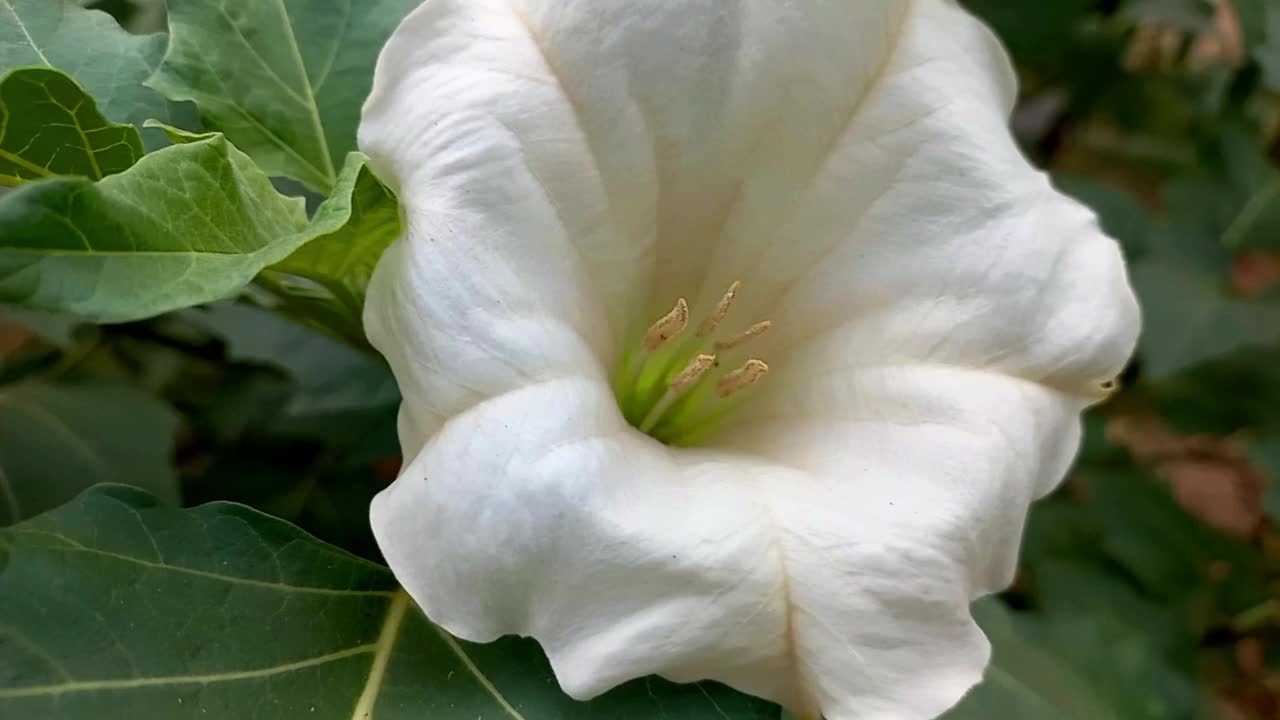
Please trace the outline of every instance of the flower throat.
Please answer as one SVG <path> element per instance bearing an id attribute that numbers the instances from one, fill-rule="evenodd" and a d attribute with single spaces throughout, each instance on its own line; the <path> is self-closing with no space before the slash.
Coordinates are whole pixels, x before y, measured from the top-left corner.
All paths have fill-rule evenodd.
<path id="1" fill-rule="evenodd" d="M 771 322 L 767 320 L 756 323 L 736 334 L 724 336 L 717 333 L 742 285 L 736 280 L 723 295 L 712 312 L 689 335 L 689 308 L 685 298 L 678 298 L 672 310 L 648 327 L 641 344 L 627 352 L 614 382 L 614 392 L 624 416 L 632 426 L 666 444 L 684 446 L 695 444 L 739 401 L 743 393 L 767 373 L 769 366 L 759 358 L 749 357 L 729 371 L 721 371 L 722 360 L 729 360 L 746 343 L 770 330 Z"/>

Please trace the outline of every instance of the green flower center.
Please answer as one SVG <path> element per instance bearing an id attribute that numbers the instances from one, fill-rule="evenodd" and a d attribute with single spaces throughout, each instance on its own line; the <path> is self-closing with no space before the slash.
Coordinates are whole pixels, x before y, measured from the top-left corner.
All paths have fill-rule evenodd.
<path id="1" fill-rule="evenodd" d="M 741 347 L 770 328 L 770 321 L 759 322 L 736 334 L 727 336 L 718 333 L 741 286 L 741 282 L 733 282 L 713 311 L 693 332 L 689 332 L 689 309 L 685 298 L 678 299 L 672 310 L 651 325 L 640 344 L 627 352 L 614 379 L 614 392 L 624 416 L 632 426 L 668 445 L 691 446 L 703 439 L 742 397 L 742 392 L 756 383 L 768 370 L 768 364 L 757 358 L 733 359 Z M 728 361 L 735 369 L 722 371 L 722 361 Z"/>

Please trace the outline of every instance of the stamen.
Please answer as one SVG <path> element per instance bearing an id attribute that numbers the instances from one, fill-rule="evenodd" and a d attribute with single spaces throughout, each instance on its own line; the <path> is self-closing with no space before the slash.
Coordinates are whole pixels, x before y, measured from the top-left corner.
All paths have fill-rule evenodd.
<path id="1" fill-rule="evenodd" d="M 716 394 L 722 398 L 727 398 L 752 385 L 767 373 L 769 367 L 765 362 L 754 358 L 748 360 L 743 366 L 722 377 L 716 385 Z"/>
<path id="2" fill-rule="evenodd" d="M 738 405 L 736 396 L 759 381 L 770 369 L 762 359 L 752 358 L 729 373 L 715 372 L 718 377 L 708 380 L 712 370 L 720 368 L 721 352 L 735 349 L 770 330 L 773 324 L 768 320 L 757 322 L 744 330 L 719 339 L 715 338 L 742 287 L 741 281 L 733 281 L 713 309 L 696 327 L 696 333 L 681 335 L 689 330 L 690 308 L 685 298 L 679 298 L 672 309 L 648 328 L 639 347 L 632 346 L 623 356 L 622 367 L 613 380 L 614 391 L 624 418 L 635 428 L 661 442 L 675 446 L 689 446 L 719 425 L 721 419 Z"/>
<path id="3" fill-rule="evenodd" d="M 681 393 L 695 385 L 709 369 L 713 366 L 716 359 L 714 355 L 706 354 L 699 354 L 670 382 L 670 392 L 677 394 Z"/>
<path id="4" fill-rule="evenodd" d="M 696 385 L 704 375 L 715 364 L 715 355 L 699 354 L 671 381 L 668 388 L 659 401 L 646 415 L 639 428 L 643 432 L 649 432 L 666 413 L 682 393 Z"/>
<path id="5" fill-rule="evenodd" d="M 679 298 L 672 310 L 654 323 L 647 332 L 643 341 L 643 347 L 648 352 L 656 351 L 672 338 L 680 334 L 687 327 L 689 311 L 685 298 Z"/>
<path id="6" fill-rule="evenodd" d="M 721 352 L 732 349 L 750 340 L 755 337 L 763 334 L 769 330 L 771 326 L 771 321 L 766 320 L 755 324 L 736 336 L 730 338 L 726 340 L 717 340 L 714 344 L 716 351 Z"/>
<path id="7" fill-rule="evenodd" d="M 712 334 L 727 315 L 736 295 L 742 284 L 741 281 L 734 281 L 729 287 L 718 303 L 714 311 L 701 324 L 696 334 L 697 337 L 706 337 Z"/>

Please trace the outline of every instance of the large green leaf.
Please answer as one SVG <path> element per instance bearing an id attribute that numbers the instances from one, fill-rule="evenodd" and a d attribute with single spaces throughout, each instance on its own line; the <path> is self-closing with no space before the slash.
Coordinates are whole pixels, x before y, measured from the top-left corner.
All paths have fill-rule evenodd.
<path id="1" fill-rule="evenodd" d="M 126 171 L 95 182 L 82 178 L 53 178 L 26 184 L 0 198 L 0 301 L 67 312 L 104 323 L 132 320 L 226 297 L 241 290 L 263 268 L 282 259 L 309 240 L 339 232 L 351 218 L 351 200 L 340 192 L 322 205 L 311 222 L 307 220 L 301 199 L 282 197 L 252 161 L 218 134 L 149 154 Z M 340 185 L 351 188 L 361 162 L 351 162 Z"/>
<path id="2" fill-rule="evenodd" d="M 0 0 L 0 74 L 23 66 L 45 66 L 59 69 L 71 76 L 97 100 L 104 115 L 111 120 L 141 125 L 147 119 L 152 118 L 179 125 L 190 113 L 142 84 L 159 65 L 167 43 L 164 34 L 132 35 L 126 32 L 106 13 L 87 9 L 67 0 Z"/>
<path id="3" fill-rule="evenodd" d="M 343 208 L 351 218 L 338 231 L 307 243 L 272 269 L 312 280 L 325 288 L 357 318 L 361 315 L 367 285 L 378 259 L 400 232 L 399 210 L 396 198 L 372 173 L 364 164 L 364 155 L 353 154 L 344 170 L 336 197 L 342 198 Z"/>
<path id="4" fill-rule="evenodd" d="M 396 405 L 399 401 L 399 393 L 388 368 L 378 357 L 351 348 L 327 336 L 267 310 L 245 304 L 222 303 L 188 312 L 184 317 L 187 321 L 210 331 L 225 341 L 229 359 L 277 367 L 289 374 L 296 384 L 296 393 L 282 409 L 286 415 L 299 416 L 335 413 Z"/>
<path id="5" fill-rule="evenodd" d="M 1091 208 L 1097 215 L 1103 230 L 1119 242 L 1127 259 L 1134 260 L 1144 255 L 1154 230 L 1151 216 L 1132 195 L 1097 182 L 1073 176 L 1055 176 L 1054 183 L 1058 188 Z"/>
<path id="6" fill-rule="evenodd" d="M 1228 126 L 1220 130 L 1212 145 L 1212 162 L 1219 167 L 1220 176 L 1212 192 L 1226 199 L 1225 211 L 1220 218 L 1220 244 L 1233 251 L 1248 250 L 1279 250 L 1280 244 L 1280 174 L 1267 159 L 1266 141 L 1247 128 Z M 1200 193 L 1195 204 L 1180 204 L 1181 213 L 1213 205 L 1204 201 L 1209 193 Z M 1179 221 L 1178 213 L 1171 213 L 1170 225 Z"/>
<path id="7" fill-rule="evenodd" d="M 170 45 L 162 64 L 148 84 L 176 100 L 194 100 L 206 125 L 226 133 L 229 139 L 255 159 L 269 174 L 294 177 L 317 191 L 328 192 L 337 184 L 342 159 L 355 148 L 355 132 L 361 105 L 371 86 L 374 63 L 383 43 L 404 15 L 419 2 L 415 0 L 169 0 Z"/>
<path id="8" fill-rule="evenodd" d="M 80 175 L 95 179 L 126 170 L 144 154 L 139 130 L 129 124 L 111 124 L 99 113 L 93 100 L 73 80 L 57 70 L 42 68 L 24 68 L 10 72 L 0 80 L 0 185 L 15 185 L 23 181 L 59 175 Z"/>
<path id="9" fill-rule="evenodd" d="M 983 683 L 972 691 L 959 706 L 943 716 L 943 720 L 992 720 L 997 718 L 1049 720 L 1128 720 L 1111 709 L 1094 688 L 1067 665 L 1057 660 L 1051 652 L 1038 648 L 1021 635 L 1010 612 L 997 600 L 991 599 L 975 604 L 974 613 L 993 644 L 993 659 Z"/>
<path id="10" fill-rule="evenodd" d="M 1093 0 L 1047 0 L 1037 4 L 1037 12 L 1025 12 L 1023 8 L 1003 0 L 965 0 L 965 6 L 993 27 L 1017 58 L 1036 56 L 1041 61 L 1047 56 L 1060 51 L 1075 40 L 1075 31 L 1081 20 L 1094 6 Z"/>
<path id="11" fill-rule="evenodd" d="M 23 185 L 0 199 L 0 299 L 43 309 L 65 311 L 103 322 L 130 320 L 229 295 L 250 281 L 260 268 L 288 254 L 299 242 L 307 221 L 301 203 L 281 197 L 251 161 L 218 136 L 195 143 L 171 147 L 146 156 L 129 170 L 95 182 L 82 178 L 55 178 Z"/>
<path id="12" fill-rule="evenodd" d="M 1141 341 L 1141 355 L 1145 374 L 1154 379 L 1164 379 L 1209 359 L 1243 348 L 1273 343 L 1280 335 L 1280 303 L 1233 298 L 1222 291 L 1217 277 L 1180 263 L 1148 257 L 1133 266 L 1133 280 L 1142 301 L 1144 326 Z"/>
<path id="13" fill-rule="evenodd" d="M 177 480 L 170 462 L 178 419 L 175 413 L 166 405 L 136 387 L 111 383 L 64 385 L 32 382 L 0 388 L 0 524 L 15 522 L 56 507 L 95 483 L 128 482 L 145 488 L 172 505 L 178 502 Z"/>
<path id="14" fill-rule="evenodd" d="M 1162 603 L 1182 608 L 1183 618 L 1201 632 L 1268 598 L 1264 558 L 1257 549 L 1203 525 L 1181 507 L 1166 487 L 1132 465 L 1109 468 L 1088 468 L 1081 471 L 1095 499 L 1092 509 L 1099 522 L 1099 547 L 1116 566 L 1122 567 L 1149 596 L 1162 598 Z M 1214 582 L 1209 575 L 1214 569 L 1223 576 Z"/>
<path id="15" fill-rule="evenodd" d="M 1267 424 L 1280 422 L 1280 348 L 1272 346 L 1250 348 L 1218 356 L 1164 381 L 1150 384 L 1148 390 L 1160 415 L 1182 432 L 1227 435 L 1241 431 L 1255 430 Z"/>
<path id="16" fill-rule="evenodd" d="M 87 492 L 71 504 L 0 533 L 7 559 L 0 569 L 0 716 L 66 720 L 111 717 L 144 719 L 233 718 L 240 720 L 312 719 L 441 720 L 629 720 L 656 716 L 673 720 L 763 720 L 777 717 L 777 708 L 709 684 L 678 686 L 654 679 L 629 684 L 590 703 L 576 703 L 560 693 L 536 645 L 521 640 L 478 646 L 456 640 L 424 620 L 397 586 L 389 571 L 318 541 L 286 523 L 238 505 L 219 503 L 184 511 L 160 506 L 143 492 L 120 486 L 104 486 Z"/>
<path id="17" fill-rule="evenodd" d="M 1112 530 L 1091 504 L 1061 497 L 1044 502 L 1033 511 L 1024 548 L 1023 586 L 1034 589 L 1036 611 L 1023 617 L 1022 634 L 1086 680 L 1126 720 L 1190 720 L 1202 700 L 1196 679 L 1198 641 L 1187 625 L 1188 606 L 1185 593 L 1153 596 L 1143 589 L 1132 574 L 1113 556 L 1107 540 Z M 1129 511 L 1143 512 L 1146 508 L 1140 506 Z"/>

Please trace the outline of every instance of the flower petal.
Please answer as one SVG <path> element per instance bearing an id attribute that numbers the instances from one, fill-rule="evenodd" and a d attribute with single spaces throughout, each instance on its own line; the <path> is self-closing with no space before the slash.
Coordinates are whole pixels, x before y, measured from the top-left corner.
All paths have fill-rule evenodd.
<path id="1" fill-rule="evenodd" d="M 1060 478 L 1077 444 L 1080 401 L 1035 384 L 990 373 L 928 367 L 884 370 L 862 378 L 856 387 L 829 386 L 831 393 L 857 394 L 862 402 L 841 421 L 760 423 L 724 450 L 679 450 L 660 445 L 623 423 L 607 387 L 591 379 L 561 379 L 533 385 L 490 400 L 451 420 L 388 490 L 376 497 L 372 517 L 379 544 L 398 577 L 431 618 L 462 638 L 484 642 L 506 634 L 532 635 L 542 643 L 566 692 L 585 699 L 633 677 L 657 672 L 680 682 L 710 678 L 833 720 L 932 718 L 958 700 L 982 675 L 990 649 L 967 610 L 971 600 L 1010 582 L 1026 508 L 1034 496 Z"/>
<path id="2" fill-rule="evenodd" d="M 1006 587 L 1013 579 L 1023 525 L 1030 502 L 1061 479 L 1075 453 L 1080 435 L 1078 415 L 1086 401 L 1036 384 L 990 372 L 926 365 L 871 369 L 855 374 L 831 375 L 800 390 L 790 406 L 796 413 L 758 422 L 730 436 L 726 449 L 740 448 L 808 474 L 812 485 L 801 491 L 778 491 L 770 503 L 785 535 L 797 660 L 827 718 L 932 718 L 952 705 L 981 677 L 989 653 L 988 644 L 968 613 L 971 600 Z"/>
<path id="3" fill-rule="evenodd" d="M 735 311 L 750 320 L 771 319 L 772 331 L 751 349 L 785 372 L 792 361 L 807 373 L 818 371 L 809 356 L 838 357 L 843 364 L 932 363 L 997 370 L 1075 393 L 1100 397 L 1099 385 L 1118 375 L 1136 345 L 1140 315 L 1117 244 L 1102 233 L 1091 211 L 1052 189 L 1045 175 L 1026 163 L 1006 126 L 1015 94 L 1007 59 L 991 33 L 952 2 L 916 1 L 881 74 L 824 156 L 795 173 L 781 172 L 782 160 L 764 159 L 728 219 L 699 304 L 705 306 L 732 279 L 745 280 Z M 769 385 L 784 393 L 793 385 L 790 378 Z"/>
<path id="4" fill-rule="evenodd" d="M 773 532 L 760 498 L 744 490 L 756 479 L 797 474 L 753 458 L 704 451 L 676 452 L 637 432 L 622 420 L 608 387 L 589 379 L 565 378 L 532 385 L 492 399 L 451 420 L 372 506 L 372 522 L 378 542 L 398 578 L 432 619 L 461 638 L 485 642 L 507 634 L 531 635 L 541 642 L 565 691 L 584 700 L 629 679 L 658 672 L 680 679 L 718 677 L 763 695 L 788 699 L 796 692 L 788 685 L 789 659 L 778 650 L 786 610 L 774 590 L 783 582 L 776 567 L 766 562 Z"/>
<path id="5" fill-rule="evenodd" d="M 1061 479 L 1079 438 L 1077 415 L 1131 352 L 1138 317 L 1117 252 L 1084 209 L 1056 195 L 1018 153 L 1004 126 L 1014 89 L 1008 62 L 988 32 L 950 0 L 812 3 L 698 0 L 431 0 L 409 16 L 381 56 L 359 136 L 374 168 L 400 195 L 406 233 L 381 260 L 370 287 L 365 320 L 371 340 L 389 359 L 405 396 L 399 431 L 409 464 L 373 505 L 373 529 L 392 569 L 433 620 L 468 640 L 523 633 L 541 641 L 566 692 L 584 698 L 653 671 L 679 681 L 712 678 L 830 719 L 930 719 L 950 706 L 979 678 L 990 652 L 967 603 L 1010 582 L 1027 505 Z M 606 379 L 627 342 L 682 294 L 704 311 L 733 279 L 746 280 L 733 319 L 772 319 L 775 330 L 750 345 L 776 363 L 711 450 L 675 450 L 634 431 L 620 416 Z"/>
<path id="6" fill-rule="evenodd" d="M 815 158 L 822 154 L 880 72 L 906 14 L 906 0 L 865 3 L 804 3 L 630 0 L 433 0 L 416 9 L 390 39 L 379 60 L 360 128 L 360 145 L 377 174 L 397 192 L 406 218 L 406 235 L 425 247 L 429 238 L 441 248 L 417 247 L 403 252 L 432 256 L 416 264 L 414 282 L 439 293 L 442 283 L 483 296 L 474 301 L 514 315 L 554 314 L 567 330 L 577 332 L 606 365 L 680 294 L 696 297 L 724 224 L 751 174 L 769 168 L 759 158 Z M 371 338 L 420 334 L 424 307 L 397 319 L 375 305 Z M 465 397 L 429 392 L 437 409 L 466 407 Z M 415 411 L 428 432 L 447 416 Z M 458 323 L 449 323 L 428 333 L 452 337 Z M 431 385 L 421 373 L 411 385 Z"/>

